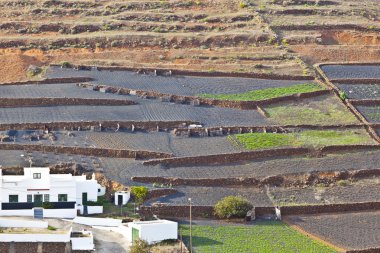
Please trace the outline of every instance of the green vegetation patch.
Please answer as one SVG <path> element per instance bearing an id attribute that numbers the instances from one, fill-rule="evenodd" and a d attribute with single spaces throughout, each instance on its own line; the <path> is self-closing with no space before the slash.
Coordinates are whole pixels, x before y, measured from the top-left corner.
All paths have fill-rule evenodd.
<path id="1" fill-rule="evenodd" d="M 264 108 L 268 114 L 271 121 L 277 124 L 286 125 L 296 125 L 301 124 L 320 125 L 343 124 L 348 124 L 359 123 L 353 114 L 346 108 L 342 105 L 338 99 L 330 96 L 323 96 L 321 97 L 303 101 L 298 103 L 291 103 L 268 106 Z"/>
<path id="2" fill-rule="evenodd" d="M 316 91 L 323 90 L 323 87 L 313 83 L 306 83 L 302 84 L 298 84 L 285 87 L 270 88 L 258 90 L 255 90 L 243 93 L 233 94 L 201 94 L 197 96 L 205 98 L 209 98 L 222 100 L 241 101 L 256 101 L 268 99 L 285 96 L 299 93 L 303 93 Z"/>
<path id="3" fill-rule="evenodd" d="M 331 248 L 311 239 L 304 235 L 296 231 L 286 224 L 279 221 L 260 221 L 251 226 L 210 226 L 192 225 L 192 239 L 194 252 L 199 253 L 215 253 L 213 252 L 224 253 L 236 252 L 243 253 L 251 253 L 258 252 L 262 253 L 277 252 L 314 252 L 323 253 L 336 252 Z M 189 248 L 189 226 L 184 225 L 179 227 L 185 243 Z"/>
<path id="4" fill-rule="evenodd" d="M 335 145 L 343 145 L 366 144 L 373 144 L 373 141 L 370 137 L 364 130 L 360 129 L 361 130 L 346 130 L 342 131 L 326 130 L 311 130 L 294 133 L 286 133 L 282 134 L 278 133 L 255 133 L 239 134 L 227 137 L 234 142 L 234 138 L 245 148 L 250 150 L 289 146 L 295 147 L 308 146 L 317 147 Z"/>

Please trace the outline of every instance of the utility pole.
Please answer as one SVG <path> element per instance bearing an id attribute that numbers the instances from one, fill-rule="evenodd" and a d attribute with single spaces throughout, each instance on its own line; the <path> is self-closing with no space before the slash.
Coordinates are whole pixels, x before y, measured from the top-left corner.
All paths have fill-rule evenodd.
<path id="1" fill-rule="evenodd" d="M 192 243 L 192 205 L 191 198 L 187 199 L 189 200 L 189 206 L 190 222 L 190 253 L 192 253 L 192 248 L 193 250 Z"/>

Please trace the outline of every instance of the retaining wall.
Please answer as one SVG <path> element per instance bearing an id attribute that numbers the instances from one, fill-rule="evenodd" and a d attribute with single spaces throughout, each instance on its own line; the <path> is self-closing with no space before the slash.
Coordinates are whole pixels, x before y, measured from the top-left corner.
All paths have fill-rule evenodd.
<path id="1" fill-rule="evenodd" d="M 25 81 L 17 82 L 1 83 L 0 85 L 4 86 L 5 85 L 21 85 L 40 84 L 48 84 L 67 83 L 72 83 L 87 82 L 94 81 L 94 79 L 93 78 L 85 77 L 70 77 L 68 78 L 52 78 L 34 81 Z"/>
<path id="2" fill-rule="evenodd" d="M 189 217 L 190 210 L 188 205 L 186 206 L 178 206 L 156 205 L 154 206 L 142 206 L 139 211 L 139 214 L 145 217 L 149 217 L 153 216 L 153 214 L 158 216 L 161 217 Z M 214 206 L 192 206 L 192 217 L 196 218 L 209 217 L 213 217 L 214 210 Z"/>
<path id="3" fill-rule="evenodd" d="M 157 130 L 157 126 L 161 130 L 169 130 L 184 127 L 188 126 L 190 124 L 199 124 L 199 122 L 187 121 L 82 121 L 78 122 L 60 122 L 38 123 L 20 123 L 4 124 L 0 124 L 0 131 L 13 130 L 43 130 L 47 128 L 50 130 L 91 130 L 91 128 L 102 126 L 102 129 L 106 129 L 108 128 L 114 130 L 118 128 L 121 129 L 132 129 L 133 125 L 135 130 Z"/>
<path id="4" fill-rule="evenodd" d="M 111 106 L 128 105 L 132 105 L 137 104 L 136 102 L 127 100 L 103 99 L 93 99 L 71 98 L 0 98 L 0 107 L 20 107 L 43 106 L 51 106 L 74 105 L 102 105 Z"/>
<path id="5" fill-rule="evenodd" d="M 113 149 L 92 148 L 76 147 L 54 146 L 46 146 L 29 144 L 25 145 L 21 144 L 14 144 L 0 143 L 0 150 L 15 150 L 34 151 L 47 152 L 58 153 L 62 153 L 76 155 L 92 156 L 103 157 L 128 158 L 141 159 L 164 158 L 172 157 L 172 155 L 170 154 L 156 152 L 146 151 L 123 150 Z"/>
<path id="6" fill-rule="evenodd" d="M 372 248 L 362 249 L 348 250 L 347 249 L 346 253 L 379 253 L 380 251 L 380 247 L 376 248 Z"/>
<path id="7" fill-rule="evenodd" d="M 223 164 L 228 164 L 239 161 L 246 161 L 261 158 L 273 157 L 277 156 L 282 157 L 282 156 L 305 155 L 311 153 L 311 150 L 307 148 L 278 148 L 280 149 L 264 150 L 252 151 L 236 153 L 221 154 L 204 156 L 190 157 L 183 157 L 173 158 L 161 159 L 146 161 L 142 164 L 147 165 L 156 165 L 160 164 L 168 166 L 177 166 L 200 165 Z"/>
<path id="8" fill-rule="evenodd" d="M 357 78 L 353 79 L 331 79 L 330 82 L 340 84 L 376 84 L 380 83 L 380 79 L 376 78 Z"/>
<path id="9" fill-rule="evenodd" d="M 315 185 L 321 183 L 329 184 L 334 183 L 340 180 L 360 179 L 380 176 L 380 169 L 362 169 L 360 170 L 321 172 L 302 173 L 282 175 L 270 176 L 263 178 L 242 177 L 236 178 L 199 178 L 201 179 L 188 178 L 152 177 L 132 177 L 133 181 L 150 184 L 154 183 L 178 186 L 182 185 L 191 186 L 218 187 L 262 187 L 266 185 L 288 187 L 297 187 Z"/>
<path id="10" fill-rule="evenodd" d="M 88 69 L 95 68 L 98 70 L 124 71 L 145 72 L 154 72 L 155 70 L 159 72 L 171 71 L 172 75 L 193 76 L 216 77 L 234 77 L 251 78 L 255 78 L 277 80 L 313 80 L 314 78 L 313 76 L 293 75 L 283 75 L 260 73 L 245 73 L 223 72 L 218 71 L 210 72 L 193 71 L 183 70 L 175 70 L 160 68 L 143 68 L 121 67 L 114 67 L 94 66 L 78 65 L 74 68 L 81 69 Z M 59 65 L 51 64 L 51 66 L 61 66 Z"/>
<path id="11" fill-rule="evenodd" d="M 374 30 L 368 28 L 363 26 L 351 24 L 341 24 L 337 25 L 279 25 L 271 26 L 272 29 L 287 31 L 298 30 L 310 31 L 319 30 L 329 30 L 327 31 L 336 30 L 351 30 L 369 32 L 373 32 Z"/>

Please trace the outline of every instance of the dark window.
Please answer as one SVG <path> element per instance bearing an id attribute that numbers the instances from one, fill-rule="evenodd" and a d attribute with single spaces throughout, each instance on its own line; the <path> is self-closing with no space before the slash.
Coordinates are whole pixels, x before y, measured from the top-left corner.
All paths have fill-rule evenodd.
<path id="1" fill-rule="evenodd" d="M 101 191 L 100 187 L 98 190 L 98 193 L 102 192 Z"/>
<path id="2" fill-rule="evenodd" d="M 44 194 L 44 202 L 49 202 L 50 201 L 50 197 L 49 194 Z"/>
<path id="3" fill-rule="evenodd" d="M 18 195 L 9 195 L 9 202 L 12 203 L 17 203 L 18 201 Z"/>
<path id="4" fill-rule="evenodd" d="M 67 202 L 67 194 L 58 194 L 58 202 Z"/>
<path id="5" fill-rule="evenodd" d="M 33 173 L 33 179 L 41 179 L 41 173 Z"/>
<path id="6" fill-rule="evenodd" d="M 33 202 L 32 197 L 32 196 L 33 195 L 29 194 L 27 196 L 27 202 L 29 202 L 29 203 Z"/>

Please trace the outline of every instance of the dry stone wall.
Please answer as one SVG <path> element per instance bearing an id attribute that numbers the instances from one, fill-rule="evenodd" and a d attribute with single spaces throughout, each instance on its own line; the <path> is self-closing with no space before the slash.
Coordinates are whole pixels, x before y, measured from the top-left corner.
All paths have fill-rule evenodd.
<path id="1" fill-rule="evenodd" d="M 1 98 L 0 103 L 0 107 L 21 107 L 44 106 L 52 106 L 75 105 L 101 105 L 114 106 L 129 105 L 133 105 L 137 103 L 127 100 L 103 99 L 93 99 L 71 98 Z"/>

